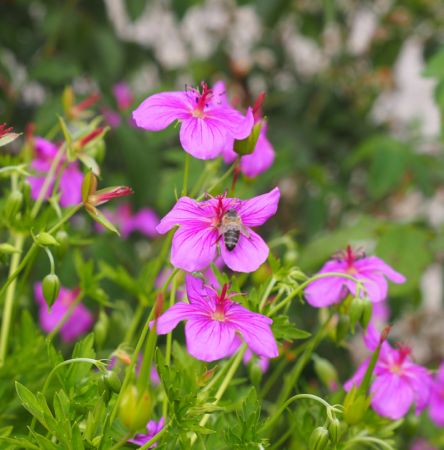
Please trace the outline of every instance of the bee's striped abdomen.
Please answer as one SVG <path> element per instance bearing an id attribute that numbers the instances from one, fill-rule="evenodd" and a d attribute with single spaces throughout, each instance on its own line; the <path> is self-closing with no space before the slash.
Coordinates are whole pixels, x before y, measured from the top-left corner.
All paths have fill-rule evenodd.
<path id="1" fill-rule="evenodd" d="M 239 240 L 240 234 L 240 230 L 236 229 L 229 229 L 223 234 L 225 247 L 226 247 L 228 251 L 232 251 L 236 246 Z"/>

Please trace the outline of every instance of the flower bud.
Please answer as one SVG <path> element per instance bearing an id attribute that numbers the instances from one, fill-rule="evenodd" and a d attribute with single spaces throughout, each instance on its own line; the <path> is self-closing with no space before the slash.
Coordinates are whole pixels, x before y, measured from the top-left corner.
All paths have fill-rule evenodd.
<path id="1" fill-rule="evenodd" d="M 53 305 L 57 298 L 60 290 L 60 282 L 58 276 L 52 273 L 45 276 L 42 282 L 42 287 L 43 295 L 47 304 L 49 309 Z"/>
<path id="2" fill-rule="evenodd" d="M 0 254 L 5 254 L 7 255 L 15 253 L 19 253 L 20 251 L 14 247 L 14 246 L 8 243 L 3 243 L 1 244 L 0 245 Z"/>
<path id="3" fill-rule="evenodd" d="M 119 393 L 121 388 L 121 382 L 118 376 L 114 371 L 109 370 L 108 369 L 103 376 L 106 385 L 115 393 Z"/>
<path id="4" fill-rule="evenodd" d="M 363 328 L 366 329 L 371 319 L 373 310 L 373 305 L 371 301 L 367 298 L 363 298 L 363 312 L 361 317 L 360 322 Z"/>
<path id="5" fill-rule="evenodd" d="M 341 422 L 335 416 L 332 421 L 331 419 L 328 426 L 329 435 L 331 440 L 334 445 L 337 444 L 340 438 L 341 434 Z"/>
<path id="6" fill-rule="evenodd" d="M 146 390 L 140 393 L 135 385 L 130 385 L 123 394 L 119 407 L 119 417 L 123 423 L 130 431 L 134 432 L 146 426 L 147 423 L 151 417 L 152 407 L 152 401 L 149 392 Z"/>
<path id="7" fill-rule="evenodd" d="M 109 322 L 107 314 L 102 310 L 101 312 L 100 310 L 99 318 L 94 327 L 95 342 L 96 342 L 99 347 L 103 347 L 102 346 L 105 341 L 107 335 Z"/>
<path id="8" fill-rule="evenodd" d="M 363 313 L 364 308 L 364 304 L 363 299 L 359 297 L 356 297 L 352 299 L 349 310 L 350 326 L 351 324 L 352 329 L 354 329 L 356 325 L 361 318 Z"/>
<path id="9" fill-rule="evenodd" d="M 9 195 L 5 205 L 5 217 L 11 220 L 15 218 L 20 209 L 23 202 L 23 195 L 21 191 L 17 190 L 13 190 Z"/>
<path id="10" fill-rule="evenodd" d="M 333 365 L 326 359 L 322 358 L 318 356 L 314 356 L 314 368 L 317 375 L 324 385 L 331 390 L 335 390 L 338 385 L 338 377 L 337 372 Z"/>
<path id="11" fill-rule="evenodd" d="M 344 400 L 344 419 L 347 424 L 352 425 L 359 423 L 368 409 L 370 404 L 370 398 L 364 394 L 363 395 L 355 385 L 347 394 Z"/>
<path id="12" fill-rule="evenodd" d="M 340 314 L 338 322 L 336 326 L 336 342 L 339 343 L 343 341 L 348 334 L 348 333 L 350 329 L 350 319 L 348 315 Z"/>
<path id="13" fill-rule="evenodd" d="M 60 257 L 61 256 L 65 254 L 68 248 L 69 244 L 69 238 L 68 233 L 64 230 L 58 230 L 55 236 L 56 241 L 59 243 L 59 247 L 57 249 L 57 253 Z"/>
<path id="14" fill-rule="evenodd" d="M 59 244 L 57 240 L 50 234 L 46 232 L 41 232 L 34 237 L 34 239 L 37 245 L 46 246 L 59 246 Z"/>
<path id="15" fill-rule="evenodd" d="M 259 137 L 262 126 L 262 121 L 258 121 L 253 127 L 250 134 L 247 138 L 240 140 L 234 140 L 234 150 L 237 154 L 241 156 L 250 154 L 254 152 L 256 145 L 257 141 Z"/>
<path id="16" fill-rule="evenodd" d="M 323 450 L 327 448 L 329 441 L 329 434 L 328 429 L 322 426 L 318 426 L 320 427 L 315 428 L 312 433 L 309 440 L 309 450 Z"/>

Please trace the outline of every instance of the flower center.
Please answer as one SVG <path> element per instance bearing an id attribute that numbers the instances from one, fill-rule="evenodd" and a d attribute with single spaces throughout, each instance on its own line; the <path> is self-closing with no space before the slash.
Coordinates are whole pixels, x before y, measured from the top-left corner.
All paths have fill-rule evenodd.
<path id="1" fill-rule="evenodd" d="M 345 262 L 347 266 L 346 270 L 348 274 L 353 275 L 357 274 L 358 270 L 353 266 L 356 261 L 365 257 L 365 252 L 361 249 L 353 249 L 349 244 L 346 249 L 338 252 L 334 255 L 334 259 L 340 261 Z"/>
<path id="2" fill-rule="evenodd" d="M 216 301 L 217 301 L 215 310 L 212 314 L 212 319 L 217 321 L 224 322 L 226 318 L 225 315 L 225 304 L 228 299 L 227 293 L 229 285 L 225 283 L 222 287 L 221 293 L 217 296 Z"/>
<path id="3" fill-rule="evenodd" d="M 399 375 L 403 373 L 403 365 L 408 356 L 411 354 L 411 348 L 407 346 L 403 345 L 398 345 L 397 355 L 395 363 L 390 367 L 390 371 L 395 374 L 399 374 Z"/>
<path id="4" fill-rule="evenodd" d="M 193 116 L 199 118 L 205 118 L 204 108 L 208 107 L 208 102 L 211 97 L 213 93 L 212 89 L 209 89 L 208 85 L 203 81 L 201 84 L 201 92 L 196 90 L 196 95 L 195 99 L 196 105 L 193 110 Z"/>

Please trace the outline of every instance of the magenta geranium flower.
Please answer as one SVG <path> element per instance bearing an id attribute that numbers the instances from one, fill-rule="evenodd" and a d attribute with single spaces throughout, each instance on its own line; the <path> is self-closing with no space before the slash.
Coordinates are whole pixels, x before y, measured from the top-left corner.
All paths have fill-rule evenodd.
<path id="1" fill-rule="evenodd" d="M 267 371 L 269 366 L 270 360 L 268 357 L 264 356 L 256 356 L 256 362 L 255 360 L 255 356 L 253 352 L 248 348 L 247 349 L 243 358 L 243 362 L 246 366 L 247 365 L 253 360 L 258 366 L 261 372 L 264 373 Z"/>
<path id="2" fill-rule="evenodd" d="M 34 287 L 35 298 L 39 308 L 39 322 L 41 327 L 46 333 L 50 333 L 66 315 L 70 307 L 79 295 L 79 289 L 72 290 L 62 287 L 56 300 L 49 310 L 44 298 L 41 283 L 36 283 Z M 74 341 L 81 335 L 89 331 L 93 325 L 94 319 L 92 314 L 83 304 L 79 303 L 74 309 L 69 317 L 62 326 L 60 330 L 60 334 L 63 341 L 68 342 Z"/>
<path id="3" fill-rule="evenodd" d="M 232 355 L 237 349 L 241 343 L 240 336 L 254 353 L 269 358 L 278 357 L 278 347 L 270 327 L 272 320 L 265 316 L 250 311 L 239 304 L 232 301 L 232 297 L 240 294 L 228 292 L 228 286 L 224 285 L 219 293 L 213 288 L 205 285 L 200 279 L 187 275 L 186 284 L 188 298 L 190 303 L 178 302 L 162 314 L 157 321 L 157 334 L 167 334 L 177 326 L 180 321 L 186 321 L 185 333 L 188 352 L 196 358 L 205 361 L 214 361 Z"/>
<path id="4" fill-rule="evenodd" d="M 27 178 L 31 186 L 31 195 L 34 200 L 38 198 L 46 177 L 47 173 L 58 150 L 57 146 L 51 142 L 41 137 L 34 138 L 35 146 L 35 157 L 30 166 L 31 170 L 37 174 Z M 81 187 L 83 176 L 77 162 L 68 163 L 65 168 L 66 161 L 62 160 L 55 174 L 60 177 L 60 182 L 58 188 L 60 192 L 60 202 L 61 206 L 66 207 L 81 203 Z M 54 180 L 50 186 L 46 195 L 46 199 L 50 197 L 52 193 L 54 185 Z"/>
<path id="5" fill-rule="evenodd" d="M 248 110 L 245 116 L 221 100 L 217 94 L 204 83 L 201 83 L 201 91 L 192 88 L 182 92 L 167 92 L 155 94 L 147 98 L 133 113 L 133 119 L 138 127 L 151 131 L 158 131 L 167 127 L 176 120 L 181 121 L 180 140 L 183 149 L 195 157 L 206 160 L 219 156 L 229 138 L 243 139 L 250 135 L 254 120 L 252 110 Z"/>
<path id="6" fill-rule="evenodd" d="M 148 432 L 145 434 L 138 434 L 133 438 L 128 440 L 128 442 L 141 446 L 145 445 L 148 442 L 163 429 L 164 423 L 164 419 L 163 417 L 157 422 L 153 420 L 149 421 L 146 427 Z M 157 443 L 155 443 L 148 448 L 153 448 L 157 446 Z"/>
<path id="7" fill-rule="evenodd" d="M 134 214 L 129 203 L 123 203 L 118 206 L 116 210 L 104 210 L 103 213 L 112 223 L 118 227 L 123 238 L 127 238 L 132 232 L 139 232 L 144 235 L 151 238 L 156 237 L 158 234 L 155 227 L 159 224 L 159 219 L 156 213 L 152 210 L 148 208 L 143 208 Z M 104 227 L 97 223 L 96 226 L 99 231 L 104 231 Z"/>
<path id="8" fill-rule="evenodd" d="M 383 301 L 387 296 L 388 286 L 386 278 L 395 283 L 405 283 L 405 277 L 399 273 L 379 258 L 374 256 L 367 257 L 363 252 L 355 251 L 349 245 L 345 251 L 337 253 L 334 258 L 326 263 L 319 272 L 319 274 L 332 272 L 350 275 L 356 279 L 361 281 L 367 292 L 369 299 L 375 303 Z M 324 307 L 340 302 L 350 293 L 355 296 L 357 287 L 355 282 L 338 276 L 332 276 L 312 281 L 305 290 L 305 296 L 309 304 L 315 307 Z M 360 295 L 364 295 L 363 291 Z"/>
<path id="9" fill-rule="evenodd" d="M 406 415 L 412 405 L 416 403 L 416 413 L 418 414 L 428 405 L 431 389 L 432 379 L 427 369 L 413 362 L 410 357 L 411 349 L 405 346 L 400 346 L 396 349 L 392 348 L 388 342 L 384 340 L 373 374 L 374 378 L 370 390 L 372 407 L 379 415 L 396 420 Z M 346 391 L 350 390 L 354 385 L 359 386 L 367 369 L 370 359 L 369 357 L 358 369 L 353 377 L 345 383 L 344 387 Z M 367 347 L 370 351 L 375 351 L 381 337 L 373 326 L 369 324 L 364 340 Z"/>
<path id="10" fill-rule="evenodd" d="M 429 414 L 432 420 L 437 426 L 444 427 L 444 361 L 440 366 L 437 372 L 433 381 L 429 406 Z"/>
<path id="11" fill-rule="evenodd" d="M 204 269 L 217 257 L 218 249 L 224 262 L 230 269 L 240 272 L 254 272 L 267 259 L 269 252 L 268 247 L 261 237 L 250 228 L 262 225 L 265 221 L 276 213 L 280 195 L 279 189 L 275 188 L 268 193 L 245 201 L 220 195 L 207 201 L 199 202 L 188 197 L 181 197 L 171 211 L 164 217 L 156 228 L 159 233 L 164 234 L 178 224 L 179 228 L 175 233 L 172 244 L 171 261 L 173 265 L 189 272 L 198 271 Z M 234 224 L 238 232 L 238 240 L 235 244 L 230 233 L 226 234 L 227 224 Z"/>
<path id="12" fill-rule="evenodd" d="M 129 108 L 132 104 L 134 100 L 134 97 L 128 84 L 124 82 L 119 82 L 114 85 L 112 89 L 119 110 L 123 111 Z"/>

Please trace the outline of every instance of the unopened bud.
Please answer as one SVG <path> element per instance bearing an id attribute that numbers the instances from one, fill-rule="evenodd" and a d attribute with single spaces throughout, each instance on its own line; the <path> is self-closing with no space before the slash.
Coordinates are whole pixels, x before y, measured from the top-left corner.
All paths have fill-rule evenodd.
<path id="1" fill-rule="evenodd" d="M 361 318 L 363 313 L 364 307 L 364 303 L 363 299 L 359 297 L 356 297 L 352 299 L 349 310 L 349 315 L 351 328 L 354 329 L 356 325 Z"/>
<path id="2" fill-rule="evenodd" d="M 250 154 L 254 152 L 256 145 L 257 141 L 259 137 L 262 126 L 262 121 L 258 121 L 253 127 L 250 134 L 247 138 L 240 140 L 234 140 L 234 150 L 237 154 L 241 156 Z"/>
<path id="3" fill-rule="evenodd" d="M 336 326 L 336 342 L 339 343 L 343 341 L 346 337 L 347 336 L 350 329 L 350 319 L 348 315 L 340 314 L 339 319 Z"/>
<path id="4" fill-rule="evenodd" d="M 0 254 L 5 254 L 7 255 L 15 253 L 20 253 L 20 251 L 12 245 L 8 243 L 4 243 L 0 244 Z"/>
<path id="5" fill-rule="evenodd" d="M 58 276 L 55 274 L 49 274 L 42 280 L 42 287 L 43 295 L 47 304 L 49 309 L 53 305 L 57 298 L 60 290 L 60 282 Z"/>
<path id="6" fill-rule="evenodd" d="M 344 419 L 347 424 L 352 425 L 359 423 L 368 409 L 370 404 L 370 399 L 367 395 L 360 393 L 358 387 L 354 386 L 347 394 L 344 400 Z"/>
<path id="7" fill-rule="evenodd" d="M 5 205 L 5 214 L 6 218 L 10 219 L 14 219 L 19 211 L 23 202 L 23 195 L 21 191 L 17 190 L 13 190 L 9 195 Z"/>
<path id="8" fill-rule="evenodd" d="M 341 434 L 341 424 L 339 420 L 335 416 L 330 422 L 328 426 L 329 435 L 331 440 L 334 445 L 337 444 L 340 438 Z"/>
<path id="9" fill-rule="evenodd" d="M 320 357 L 316 355 L 314 358 L 314 368 L 317 375 L 322 382 L 328 389 L 333 390 L 337 389 L 338 383 L 338 377 L 337 372 L 334 366 L 326 359 Z"/>
<path id="10" fill-rule="evenodd" d="M 310 437 L 309 444 L 309 450 L 323 450 L 327 448 L 329 441 L 329 433 L 326 427 L 321 426 L 314 429 Z"/>
<path id="11" fill-rule="evenodd" d="M 119 408 L 119 416 L 124 425 L 131 431 L 134 432 L 146 426 L 147 423 L 151 417 L 152 407 L 152 401 L 149 392 L 146 390 L 140 393 L 135 385 L 130 385 L 123 394 L 122 397 Z"/>
<path id="12" fill-rule="evenodd" d="M 360 322 L 363 328 L 366 329 L 371 319 L 373 310 L 373 305 L 371 301 L 367 298 L 363 298 L 363 310 Z"/>
<path id="13" fill-rule="evenodd" d="M 99 317 L 94 327 L 95 342 L 96 342 L 99 347 L 102 347 L 103 343 L 105 342 L 108 330 L 109 320 L 107 315 L 103 310 L 101 311 L 100 312 Z"/>
<path id="14" fill-rule="evenodd" d="M 114 371 L 111 370 L 107 370 L 103 376 L 106 385 L 115 393 L 119 393 L 121 388 L 121 382 L 118 376 Z"/>
<path id="15" fill-rule="evenodd" d="M 46 232 L 41 232 L 34 237 L 36 244 L 43 246 L 59 246 L 59 244 L 57 240 L 50 234 Z"/>

